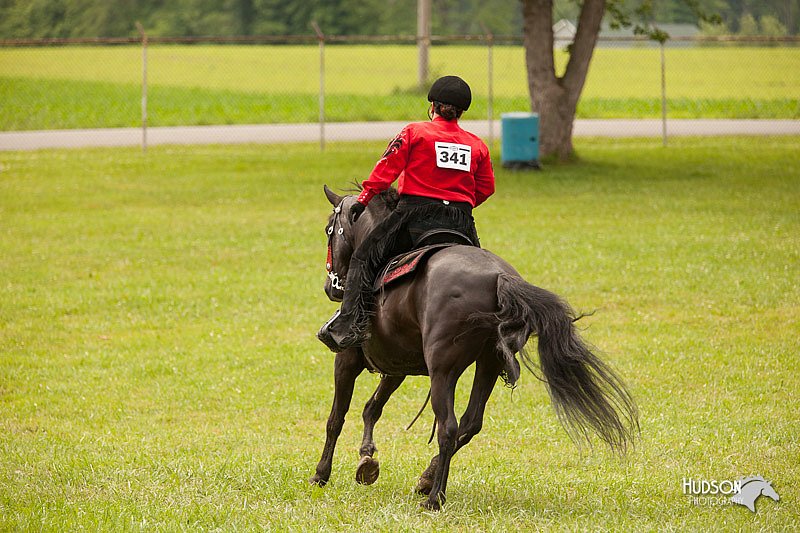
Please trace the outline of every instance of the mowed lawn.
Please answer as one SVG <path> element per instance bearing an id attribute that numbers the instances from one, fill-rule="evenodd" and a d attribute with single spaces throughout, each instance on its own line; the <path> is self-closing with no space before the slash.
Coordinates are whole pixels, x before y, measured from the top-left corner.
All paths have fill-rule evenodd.
<path id="1" fill-rule="evenodd" d="M 475 213 L 484 246 L 512 262 L 529 281 L 563 295 L 579 311 L 597 311 L 579 323 L 584 335 L 626 379 L 641 410 L 641 437 L 635 450 L 621 461 L 600 446 L 579 450 L 559 426 L 542 383 L 526 371 L 514 393 L 499 385 L 490 401 L 483 431 L 453 459 L 446 507 L 439 513 L 424 512 L 411 488 L 437 449 L 426 444 L 433 417 L 430 408 L 410 431 L 403 430 L 426 398 L 426 378 L 410 378 L 389 402 L 375 433 L 383 472 L 375 485 L 363 488 L 353 481 L 361 432 L 360 410 L 379 380 L 374 374 L 361 377 L 334 462 L 331 483 L 323 489 L 307 485 L 321 451 L 333 389 L 333 356 L 315 339 L 315 331 L 336 307 L 324 297 L 325 222 L 331 209 L 321 192 L 324 183 L 340 189 L 369 173 L 383 143 L 330 144 L 322 154 L 316 145 L 168 148 L 0 153 L 0 518 L 0 530 L 95 530 L 476 530 L 780 531 L 800 528 L 797 502 L 800 497 L 800 339 L 800 138 L 676 138 L 666 149 L 656 140 L 577 140 L 580 164 L 548 167 L 543 172 L 509 172 L 497 166 L 497 194 Z M 699 504 L 683 492 L 682 480 L 734 480 L 757 474 L 771 481 L 781 500 L 758 499 L 756 514 L 741 506 Z M 464 376 L 456 399 L 459 413 L 465 407 L 470 377 Z"/>
<path id="2" fill-rule="evenodd" d="M 316 46 L 156 45 L 148 47 L 148 120 L 152 126 L 300 122 L 317 121 L 320 84 L 319 50 Z M 0 47 L 0 130 L 16 130 L 134 126 L 141 124 L 142 49 L 135 46 Z M 673 118 L 800 118 L 800 49 L 792 47 L 687 47 L 666 49 L 668 115 Z M 325 114 L 328 121 L 401 120 L 425 118 L 418 105 L 426 93 L 417 91 L 417 49 L 412 46 L 386 45 L 328 45 L 325 49 Z M 661 56 L 658 48 L 600 48 L 596 50 L 578 111 L 579 118 L 652 118 L 661 116 Z M 488 112 L 488 49 L 482 46 L 433 46 L 430 58 L 430 75 L 458 74 L 468 80 L 475 92 L 470 118 L 485 118 Z M 522 46 L 496 46 L 492 50 L 493 114 L 530 109 Z M 556 55 L 559 72 L 564 70 L 568 55 L 560 50 Z"/>

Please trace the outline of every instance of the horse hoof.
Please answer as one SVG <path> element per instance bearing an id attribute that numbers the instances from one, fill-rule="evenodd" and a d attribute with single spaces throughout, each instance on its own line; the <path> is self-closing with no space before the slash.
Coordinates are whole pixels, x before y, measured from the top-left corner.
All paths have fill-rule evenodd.
<path id="1" fill-rule="evenodd" d="M 358 465 L 356 473 L 356 482 L 363 485 L 371 485 L 378 479 L 380 470 L 378 461 L 370 456 L 363 456 Z"/>
<path id="2" fill-rule="evenodd" d="M 420 507 L 427 510 L 434 511 L 440 511 L 442 507 L 442 502 L 438 499 L 428 498 L 420 504 Z"/>
<path id="3" fill-rule="evenodd" d="M 322 479 L 319 475 L 314 475 L 309 479 L 309 483 L 312 485 L 317 485 L 315 486 L 323 487 L 327 484 L 327 480 L 326 479 Z"/>

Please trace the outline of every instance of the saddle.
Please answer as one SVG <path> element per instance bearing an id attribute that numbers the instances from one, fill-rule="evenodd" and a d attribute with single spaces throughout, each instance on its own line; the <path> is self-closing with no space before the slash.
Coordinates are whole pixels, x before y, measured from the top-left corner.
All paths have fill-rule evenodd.
<path id="1" fill-rule="evenodd" d="M 410 251 L 392 258 L 376 279 L 373 289 L 377 293 L 393 282 L 413 274 L 420 265 L 429 257 L 441 249 L 456 245 L 473 245 L 472 241 L 463 233 L 448 229 L 436 229 L 425 233 L 417 241 L 418 247 Z"/>

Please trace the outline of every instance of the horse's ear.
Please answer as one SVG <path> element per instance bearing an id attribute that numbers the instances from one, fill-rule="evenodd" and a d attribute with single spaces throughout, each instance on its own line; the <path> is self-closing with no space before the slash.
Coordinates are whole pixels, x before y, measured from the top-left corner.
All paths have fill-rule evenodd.
<path id="1" fill-rule="evenodd" d="M 324 191 L 327 198 L 330 203 L 334 206 L 338 206 L 342 201 L 342 197 L 338 195 L 334 192 L 326 185 L 324 185 Z"/>

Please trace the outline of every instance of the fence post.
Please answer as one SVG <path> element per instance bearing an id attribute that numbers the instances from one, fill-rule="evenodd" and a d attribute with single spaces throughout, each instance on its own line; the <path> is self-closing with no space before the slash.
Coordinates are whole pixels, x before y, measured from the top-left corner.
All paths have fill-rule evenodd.
<path id="1" fill-rule="evenodd" d="M 141 23 L 137 21 L 135 24 L 141 36 L 142 48 L 142 91 L 141 108 L 142 130 L 142 148 L 143 152 L 147 152 L 147 49 L 148 41 L 147 36 Z"/>
<path id="2" fill-rule="evenodd" d="M 661 97 L 662 119 L 662 144 L 665 148 L 667 145 L 667 111 L 666 88 L 665 63 L 665 44 L 663 40 L 660 44 L 661 72 Z"/>
<path id="3" fill-rule="evenodd" d="M 418 86 L 420 91 L 425 91 L 428 83 L 429 71 L 429 51 L 431 44 L 431 0 L 418 0 L 417 5 L 417 33 L 418 61 Z"/>
<path id="4" fill-rule="evenodd" d="M 325 80 L 324 43 L 325 37 L 317 23 L 313 20 L 311 24 L 317 36 L 319 44 L 319 52 L 320 56 L 319 61 L 319 78 L 320 82 L 319 91 L 319 112 L 320 134 L 320 150 L 324 152 L 325 144 Z"/>
<path id="5" fill-rule="evenodd" d="M 487 57 L 488 82 L 487 111 L 489 132 L 488 137 L 490 147 L 494 141 L 493 107 L 493 34 L 484 25 L 484 29 L 487 33 L 487 39 L 488 59 Z"/>

